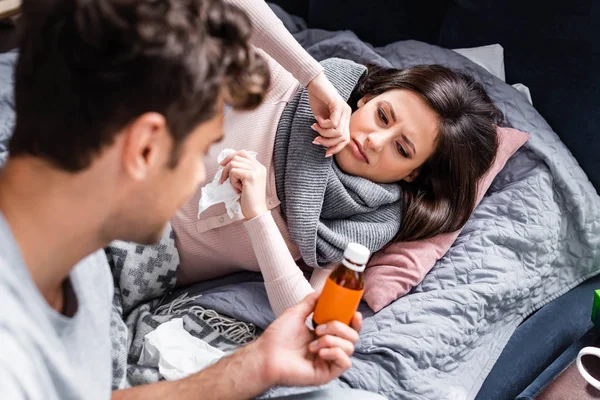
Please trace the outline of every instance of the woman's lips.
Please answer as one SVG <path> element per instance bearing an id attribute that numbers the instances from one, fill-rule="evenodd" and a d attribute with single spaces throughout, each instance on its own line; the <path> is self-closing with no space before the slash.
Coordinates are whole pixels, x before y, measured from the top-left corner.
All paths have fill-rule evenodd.
<path id="1" fill-rule="evenodd" d="M 351 141 L 351 144 L 352 152 L 356 159 L 363 162 L 368 163 L 369 163 L 368 159 L 362 148 L 361 144 L 356 140 L 355 139 Z"/>

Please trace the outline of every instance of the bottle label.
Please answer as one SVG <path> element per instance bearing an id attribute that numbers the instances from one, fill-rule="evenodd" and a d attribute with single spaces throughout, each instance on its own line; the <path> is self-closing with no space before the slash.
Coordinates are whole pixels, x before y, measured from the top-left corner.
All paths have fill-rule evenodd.
<path id="1" fill-rule="evenodd" d="M 343 287 L 339 285 L 332 280 L 328 279 L 320 296 L 313 317 L 314 322 L 318 325 L 326 323 L 335 320 L 350 325 L 352 319 L 357 309 L 362 297 L 364 290 L 354 290 Z"/>

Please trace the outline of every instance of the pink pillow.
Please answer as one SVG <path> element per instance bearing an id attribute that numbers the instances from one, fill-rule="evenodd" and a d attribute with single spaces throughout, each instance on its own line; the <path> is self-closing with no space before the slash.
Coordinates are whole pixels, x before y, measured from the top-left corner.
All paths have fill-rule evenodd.
<path id="1" fill-rule="evenodd" d="M 406 294 L 416 285 L 420 283 L 438 260 L 446 253 L 460 233 L 460 231 L 440 235 L 425 240 L 409 242 L 397 242 L 378 252 L 371 258 L 365 273 L 366 285 L 364 295 L 364 299 L 376 313 L 395 300 Z M 495 177 L 502 169 L 507 161 L 529 138 L 529 134 L 510 128 L 498 128 L 499 146 L 494 164 L 483 178 L 479 187 L 476 205 L 480 202 Z"/>

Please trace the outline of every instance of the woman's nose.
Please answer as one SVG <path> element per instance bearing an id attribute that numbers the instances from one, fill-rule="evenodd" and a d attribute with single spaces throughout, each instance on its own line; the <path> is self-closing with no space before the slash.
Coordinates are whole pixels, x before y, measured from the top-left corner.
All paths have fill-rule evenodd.
<path id="1" fill-rule="evenodd" d="M 383 133 L 373 132 L 367 136 L 367 141 L 366 139 L 367 145 L 368 147 L 377 152 L 380 152 L 384 148 L 387 141 L 387 137 L 388 136 Z"/>

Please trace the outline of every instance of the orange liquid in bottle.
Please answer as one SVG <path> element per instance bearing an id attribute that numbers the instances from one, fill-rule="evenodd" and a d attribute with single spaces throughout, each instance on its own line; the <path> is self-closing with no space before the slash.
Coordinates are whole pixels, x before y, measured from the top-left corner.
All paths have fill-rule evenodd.
<path id="1" fill-rule="evenodd" d="M 351 270 L 341 263 L 331 274 L 326 283 L 317 304 L 313 317 L 313 322 L 315 326 L 336 320 L 349 325 L 358 307 L 364 292 L 364 273 Z"/>

